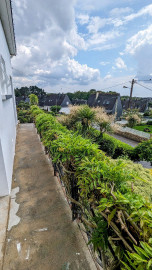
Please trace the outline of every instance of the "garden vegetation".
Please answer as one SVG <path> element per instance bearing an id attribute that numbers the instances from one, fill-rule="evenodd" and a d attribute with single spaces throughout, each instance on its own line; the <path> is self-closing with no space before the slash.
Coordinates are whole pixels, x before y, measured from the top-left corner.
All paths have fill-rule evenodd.
<path id="1" fill-rule="evenodd" d="M 97 143 L 92 143 L 91 139 L 83 137 L 76 131 L 70 130 L 57 121 L 55 117 L 44 112 L 36 106 L 32 106 L 31 111 L 32 117 L 34 117 L 36 126 L 46 150 L 52 159 L 55 170 L 59 172 L 67 191 L 68 197 L 72 204 L 73 219 L 79 218 L 84 224 L 91 243 L 102 258 L 102 266 L 104 270 L 114 269 L 129 270 L 135 269 L 140 270 L 148 270 L 152 269 L 152 197 L 151 193 L 152 177 L 149 170 L 143 169 L 142 165 L 137 165 L 132 162 L 121 159 L 113 159 L 105 155 Z M 92 115 L 88 112 L 88 117 L 86 121 L 81 123 L 83 128 L 89 125 Z M 104 134 L 101 139 L 105 139 Z"/>

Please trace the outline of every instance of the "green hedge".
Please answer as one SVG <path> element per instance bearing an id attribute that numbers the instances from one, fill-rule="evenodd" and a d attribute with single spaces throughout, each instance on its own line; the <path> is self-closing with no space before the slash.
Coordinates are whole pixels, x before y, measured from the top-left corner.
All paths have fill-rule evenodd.
<path id="1" fill-rule="evenodd" d="M 31 116 L 31 114 L 29 110 L 23 110 L 19 109 L 18 112 L 18 119 L 20 122 L 21 123 L 29 123 L 33 122 L 33 120 Z"/>
<path id="2" fill-rule="evenodd" d="M 72 204 L 77 206 L 77 208 L 73 208 L 81 218 L 87 230 L 91 236 L 91 241 L 97 251 L 101 250 L 102 260 L 107 265 L 113 266 L 113 269 L 143 269 L 141 270 L 151 269 L 152 255 L 152 224 L 152 213 L 151 194 L 146 192 L 152 189 L 152 178 L 148 170 L 144 170 L 140 165 L 136 165 L 123 159 L 115 160 L 108 157 L 100 150 L 97 144 L 92 143 L 90 139 L 86 139 L 76 133 L 70 131 L 65 127 L 58 123 L 54 117 L 46 114 L 35 106 L 31 110 L 39 133 L 46 148 L 53 160 L 53 163 L 61 167 L 64 172 L 64 182 L 72 199 Z M 140 167 L 144 172 L 144 180 L 140 175 Z M 144 194 L 144 187 L 150 186 Z"/>
<path id="3" fill-rule="evenodd" d="M 134 161 L 144 161 L 151 162 L 152 165 L 152 139 L 139 143 L 136 147 L 133 147 L 115 138 L 108 134 L 104 133 L 103 136 L 100 136 L 100 132 L 97 130 L 93 128 L 91 128 L 88 132 L 88 136 L 91 140 L 99 145 L 100 149 L 106 153 L 109 156 L 115 159 L 119 158 L 124 157 L 128 158 Z"/>
<path id="4" fill-rule="evenodd" d="M 134 148 L 131 146 L 116 139 L 108 134 L 104 133 L 103 136 L 100 136 L 100 131 L 97 130 L 93 128 L 91 128 L 88 132 L 88 137 L 91 139 L 95 142 L 99 144 L 100 149 L 107 153 L 107 155 L 112 157 L 112 158 L 116 159 L 123 156 L 127 156 L 129 158 L 134 160 L 138 160 L 138 155 L 134 153 Z"/>

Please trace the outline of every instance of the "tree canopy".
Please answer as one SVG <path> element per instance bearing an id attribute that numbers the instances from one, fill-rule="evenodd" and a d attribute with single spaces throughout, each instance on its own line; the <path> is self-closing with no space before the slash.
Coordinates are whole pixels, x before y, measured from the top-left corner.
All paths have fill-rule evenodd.
<path id="1" fill-rule="evenodd" d="M 16 97 L 21 97 L 22 95 L 25 99 L 26 98 L 31 94 L 33 94 L 39 97 L 39 98 L 43 97 L 47 95 L 45 91 L 42 89 L 36 86 L 32 86 L 28 87 L 24 86 L 26 87 L 17 88 L 15 89 L 15 93 Z"/>

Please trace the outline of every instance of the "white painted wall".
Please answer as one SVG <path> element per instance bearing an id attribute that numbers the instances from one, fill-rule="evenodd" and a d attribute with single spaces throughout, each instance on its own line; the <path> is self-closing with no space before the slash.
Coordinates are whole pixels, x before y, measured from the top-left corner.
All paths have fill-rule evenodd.
<path id="1" fill-rule="evenodd" d="M 9 194 L 11 189 L 12 176 L 13 168 L 13 163 L 15 151 L 16 131 L 17 118 L 16 113 L 16 107 L 15 103 L 14 90 L 12 85 L 10 85 L 8 94 L 11 94 L 13 97 L 7 100 L 2 100 L 2 78 L 0 78 L 0 196 L 4 196 Z M 5 62 L 7 77 L 12 76 L 12 72 L 10 55 L 7 44 L 4 32 L 2 27 L 1 20 L 0 22 L 0 54 L 3 58 Z"/>

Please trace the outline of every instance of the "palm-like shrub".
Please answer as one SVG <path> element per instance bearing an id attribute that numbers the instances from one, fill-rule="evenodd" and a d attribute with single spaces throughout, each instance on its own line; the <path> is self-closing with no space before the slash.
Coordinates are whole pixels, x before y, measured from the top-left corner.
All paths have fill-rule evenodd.
<path id="1" fill-rule="evenodd" d="M 95 120 L 95 111 L 92 110 L 89 106 L 85 105 L 83 106 L 71 106 L 70 109 L 70 114 L 66 116 L 61 116 L 58 118 L 59 122 L 65 125 L 69 128 L 76 129 L 81 129 L 82 133 L 84 133 L 89 129 L 91 125 Z"/>
<path id="2" fill-rule="evenodd" d="M 128 126 L 131 128 L 136 125 L 140 123 L 141 123 L 141 117 L 138 111 L 139 110 L 128 110 L 126 113 L 126 119 L 128 122 Z"/>
<path id="3" fill-rule="evenodd" d="M 92 123 L 94 122 L 95 118 L 95 111 L 90 108 L 89 106 L 85 105 L 86 106 L 81 106 L 79 110 L 78 111 L 77 116 L 77 120 L 81 122 L 83 131 L 84 131 L 88 130 Z"/>

